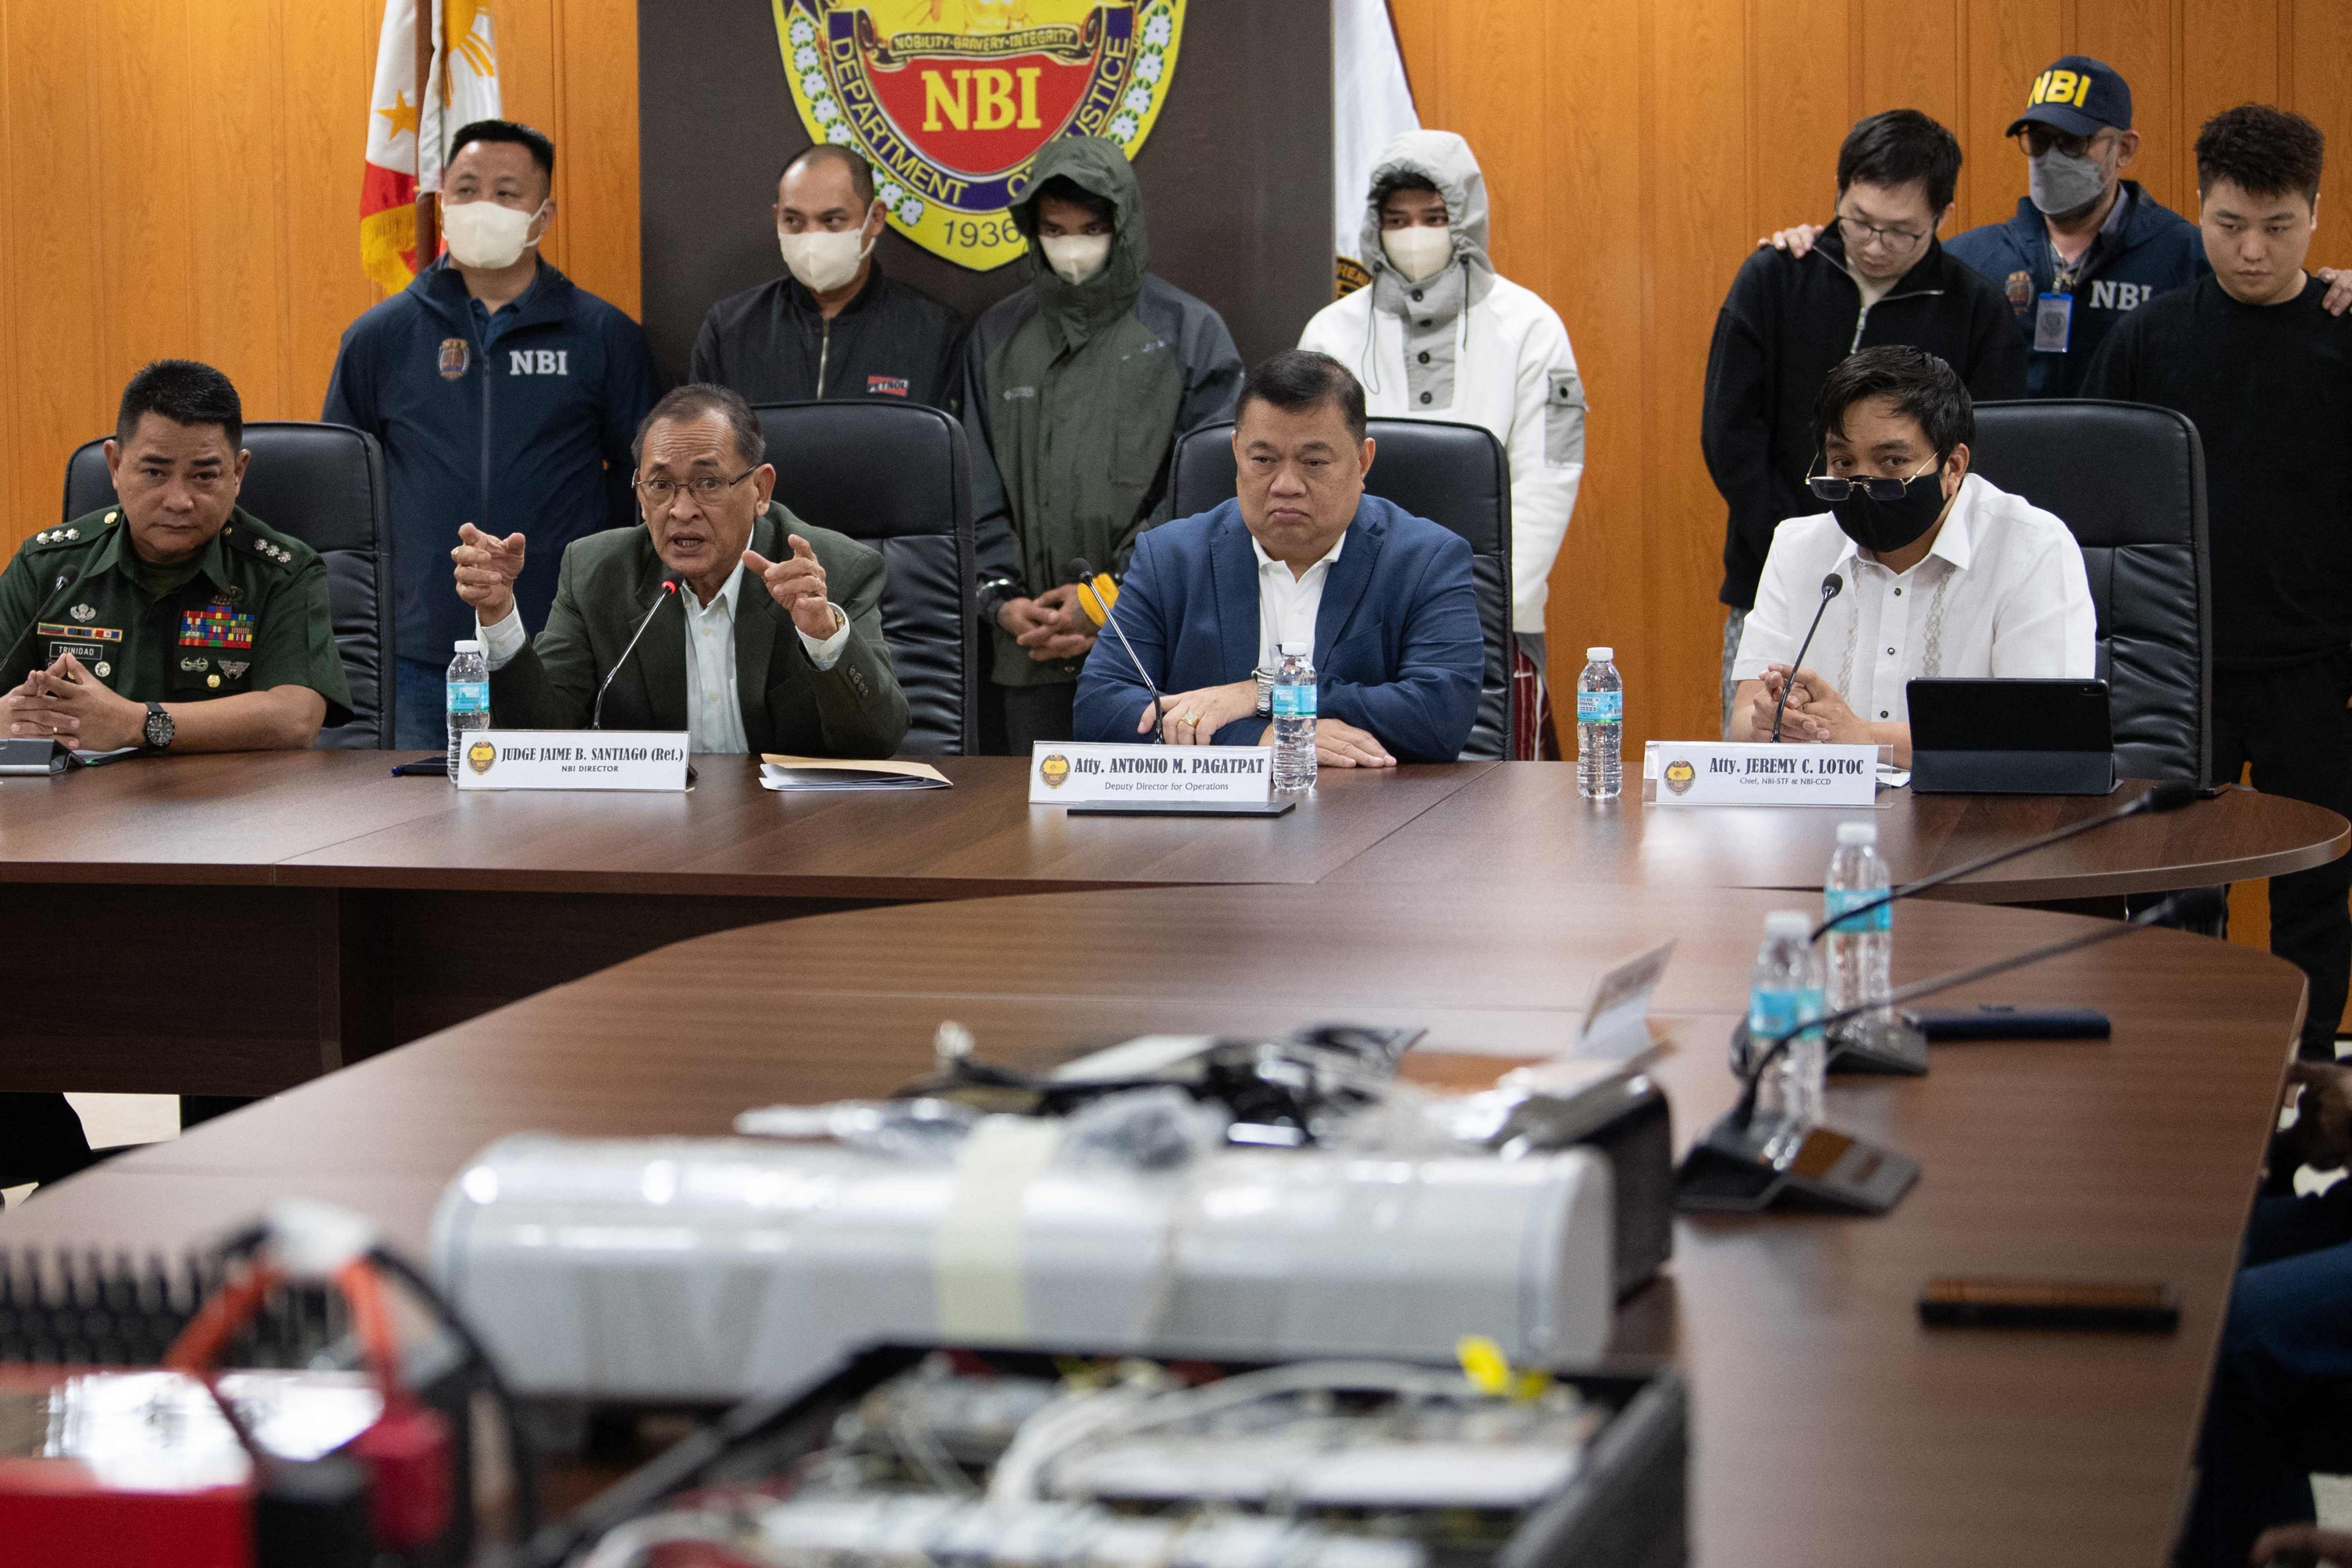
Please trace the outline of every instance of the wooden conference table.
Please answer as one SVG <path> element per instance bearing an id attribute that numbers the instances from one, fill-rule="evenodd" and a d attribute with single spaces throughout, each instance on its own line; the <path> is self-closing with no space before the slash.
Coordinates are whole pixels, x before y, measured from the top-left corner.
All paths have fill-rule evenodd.
<path id="1" fill-rule="evenodd" d="M 781 918 L 887 904 L 1129 887 L 1386 882 L 1458 890 L 1570 882 L 1660 886 L 1819 886 L 1840 810 L 1674 808 L 1580 800 L 1570 765 L 1469 763 L 1362 774 L 1328 769 L 1312 800 L 1274 821 L 1078 818 L 1026 804 L 1026 763 L 1006 758 L 946 759 L 955 789 L 889 796 L 767 793 L 748 761 L 704 758 L 697 789 L 685 795 L 459 794 L 440 779 L 390 777 L 388 754 L 359 750 L 142 759 L 57 779 L 0 779 L 0 943 L 41 956 L 43 985 L 18 988 L 0 1016 L 0 1088 L 243 1094 L 269 1092 L 683 937 Z M 2342 853 L 2352 831 L 2334 814 L 2284 799 L 2236 791 L 2188 810 L 2092 834 L 1950 890 L 1961 897 L 2026 903 L 2198 885 L 2299 870 Z M 1895 876 L 1904 881 L 2111 806 L 2119 800 L 1917 797 L 1885 791 L 1875 812 Z"/>
<path id="2" fill-rule="evenodd" d="M 2115 1020 L 2112 1041 L 1940 1046 L 1928 1079 L 1835 1082 L 1830 1120 L 1921 1158 L 1924 1178 L 1892 1216 L 1685 1219 L 1669 1270 L 1621 1312 L 1617 1349 L 1675 1356 L 1694 1390 L 1692 1511 L 1699 1562 L 1733 1564 L 2158 1563 L 2174 1531 L 2208 1369 L 2258 1162 L 2303 1004 L 2300 975 L 2267 955 L 2180 933 L 2147 930 L 1949 998 L 2103 1007 Z M 580 1134 L 718 1134 L 746 1106 L 883 1092 L 924 1072 L 942 1018 L 971 1026 L 984 1055 L 1038 1063 L 1146 1031 L 1274 1031 L 1331 1017 L 1425 1025 L 1432 1050 L 1407 1059 L 1416 1076 L 1470 1084 L 1568 1040 L 1599 969 L 1668 936 L 1679 944 L 1655 1003 L 1668 1043 L 1654 1065 L 1685 1144 L 1734 1098 L 1724 1053 L 1763 915 L 1784 894 L 1657 886 L 1522 886 L 1501 897 L 1438 881 L 1339 900 L 1318 885 L 1135 890 L 869 909 L 698 936 L 516 1004 L 78 1176 L 0 1220 L 0 1244 L 176 1245 L 228 1228 L 277 1196 L 314 1196 L 374 1215 L 396 1244 L 421 1256 L 436 1197 L 484 1143 L 526 1128 Z M 1912 1307 L 1924 1281 L 1944 1273 L 2168 1281 L 2182 1299 L 2182 1327 L 2168 1337 L 1923 1330 Z M 2084 916 L 1923 901 L 1901 917 L 1897 981 L 2012 952 L 2084 928 Z"/>

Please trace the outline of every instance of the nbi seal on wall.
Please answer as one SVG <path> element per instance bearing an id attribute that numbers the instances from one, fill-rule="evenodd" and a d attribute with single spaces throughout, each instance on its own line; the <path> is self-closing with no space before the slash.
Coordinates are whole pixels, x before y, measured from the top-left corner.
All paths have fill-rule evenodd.
<path id="1" fill-rule="evenodd" d="M 787 81 L 811 138 L 851 147 L 874 164 L 878 195 L 894 227 L 925 249 L 976 271 L 997 267 L 1020 256 L 1026 246 L 1005 209 L 1027 192 L 1029 164 L 1048 139 L 1062 135 L 1098 136 L 1118 141 L 1131 160 L 1150 133 L 1172 80 L 1181 39 L 1183 0 L 772 0 Z"/>

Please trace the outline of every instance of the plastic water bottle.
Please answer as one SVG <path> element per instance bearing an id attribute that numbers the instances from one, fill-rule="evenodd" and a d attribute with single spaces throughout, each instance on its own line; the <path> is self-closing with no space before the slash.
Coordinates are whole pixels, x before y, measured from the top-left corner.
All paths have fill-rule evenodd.
<path id="1" fill-rule="evenodd" d="M 448 741 L 448 775 L 453 783 L 459 776 L 467 734 L 489 727 L 491 723 L 488 674 L 481 642 L 475 640 L 458 640 L 455 645 L 455 654 L 446 673 L 446 719 Z"/>
<path id="2" fill-rule="evenodd" d="M 1613 664 L 1613 647 L 1599 646 L 1587 648 L 1588 662 L 1579 675 L 1577 685 L 1577 757 L 1579 793 L 1585 799 L 1608 800 L 1619 797 L 1622 788 L 1622 681 Z"/>
<path id="3" fill-rule="evenodd" d="M 1870 1004 L 1882 1004 L 1851 1022 L 1863 1030 L 1892 1021 L 1891 1008 L 1884 1005 L 1891 991 L 1892 904 L 1881 904 L 1877 909 L 1840 921 L 1825 936 L 1825 1004 L 1829 1013 Z M 1842 822 L 1824 886 L 1824 918 L 1836 919 L 1848 909 L 1885 895 L 1890 887 L 1888 870 L 1876 850 L 1877 827 L 1872 822 Z"/>
<path id="4" fill-rule="evenodd" d="M 1805 1023 L 1824 1016 L 1821 960 L 1808 939 L 1813 923 L 1803 911 L 1781 910 L 1768 915 L 1764 938 L 1753 968 L 1748 1024 L 1750 1062 L 1759 1060 L 1771 1040 Z M 1764 1124 L 1811 1125 L 1822 1113 L 1826 1052 L 1822 1032 L 1813 1029 L 1797 1037 L 1765 1073 L 1757 1105 Z"/>
<path id="5" fill-rule="evenodd" d="M 1311 662 L 1311 644 L 1304 642 L 1281 643 L 1270 695 L 1275 746 L 1273 788 L 1279 792 L 1311 791 L 1317 780 L 1317 676 Z"/>

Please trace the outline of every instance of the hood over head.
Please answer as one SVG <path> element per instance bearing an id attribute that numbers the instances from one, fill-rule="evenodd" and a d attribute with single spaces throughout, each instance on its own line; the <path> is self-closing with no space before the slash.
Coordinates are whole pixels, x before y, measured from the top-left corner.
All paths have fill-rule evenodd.
<path id="1" fill-rule="evenodd" d="M 1433 185 L 1446 205 L 1454 250 L 1454 264 L 1467 268 L 1471 303 L 1476 303 L 1491 285 L 1495 271 L 1487 254 L 1488 203 L 1482 172 L 1465 139 L 1451 131 L 1422 130 L 1402 132 L 1392 139 L 1375 163 L 1366 198 L 1366 216 L 1360 244 L 1360 257 L 1378 279 L 1401 282 L 1383 248 L 1378 195 L 1383 186 L 1402 175 L 1424 179 Z"/>
<path id="2" fill-rule="evenodd" d="M 1008 209 L 1011 219 L 1028 243 L 1033 282 L 1042 311 L 1064 328 L 1066 336 L 1084 337 L 1091 326 L 1130 308 L 1140 290 L 1150 257 L 1139 183 L 1118 142 L 1092 137 L 1057 137 L 1046 142 L 1034 160 L 1021 195 Z M 1070 285 L 1050 267 L 1037 241 L 1036 194 L 1038 188 L 1057 176 L 1066 178 L 1080 188 L 1109 203 L 1114 212 L 1114 232 L 1109 255 L 1103 269 L 1082 284 Z"/>

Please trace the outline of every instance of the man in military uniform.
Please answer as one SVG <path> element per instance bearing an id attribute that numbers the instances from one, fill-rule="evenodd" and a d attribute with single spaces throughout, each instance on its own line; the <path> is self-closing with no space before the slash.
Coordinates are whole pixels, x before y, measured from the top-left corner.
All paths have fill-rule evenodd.
<path id="1" fill-rule="evenodd" d="M 238 393 L 221 371 L 189 361 L 157 361 L 130 381 L 105 455 L 120 504 L 34 534 L 0 576 L 0 733 L 14 738 L 53 737 L 78 750 L 216 751 L 306 747 L 324 724 L 350 720 L 350 691 L 334 642 L 324 564 L 310 548 L 263 525 L 235 504 L 247 464 Z M 77 1117 L 59 1094 L 0 1094 L 0 1186 L 66 1175 L 90 1157 Z"/>

